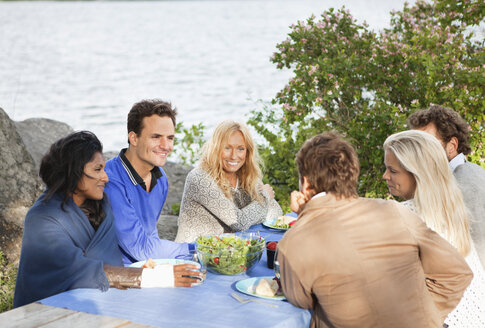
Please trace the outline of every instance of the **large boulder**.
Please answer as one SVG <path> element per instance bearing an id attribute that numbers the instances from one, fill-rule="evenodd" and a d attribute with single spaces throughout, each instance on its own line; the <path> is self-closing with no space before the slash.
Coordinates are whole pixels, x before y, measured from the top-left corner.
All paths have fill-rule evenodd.
<path id="1" fill-rule="evenodd" d="M 0 108 L 0 148 L 2 152 L 0 160 L 0 249 L 7 257 L 10 262 L 15 262 L 19 259 L 21 245 L 23 221 L 26 213 L 32 205 L 40 193 L 42 188 L 40 180 L 37 175 L 34 161 L 17 131 L 14 123 L 8 116 L 3 109 Z"/>
<path id="2" fill-rule="evenodd" d="M 172 215 L 172 205 L 181 203 L 186 178 L 192 167 L 172 162 L 166 162 L 163 169 L 167 176 L 169 183 L 169 192 L 166 201 L 162 210 L 162 213 L 157 224 L 159 235 L 162 239 L 174 240 L 177 234 L 178 228 L 178 216 Z"/>
<path id="3" fill-rule="evenodd" d="M 49 149 L 52 143 L 65 136 L 75 131 L 70 126 L 65 123 L 49 119 L 41 118 L 31 118 L 23 121 L 15 122 L 16 128 L 28 151 L 33 158 L 36 166 L 36 170 L 38 171 L 42 157 Z"/>
<path id="4" fill-rule="evenodd" d="M 172 215 L 166 215 L 162 214 L 159 218 L 157 225 L 158 233 L 160 238 L 163 239 L 174 241 L 176 237 L 178 230 L 178 216 Z"/>
<path id="5" fill-rule="evenodd" d="M 172 205 L 176 204 L 180 204 L 182 197 L 185 184 L 186 177 L 192 168 L 192 167 L 181 164 L 176 163 L 167 161 L 163 168 L 163 169 L 167 176 L 169 184 L 169 190 L 166 201 L 163 208 L 162 213 L 165 214 L 172 214 Z"/>

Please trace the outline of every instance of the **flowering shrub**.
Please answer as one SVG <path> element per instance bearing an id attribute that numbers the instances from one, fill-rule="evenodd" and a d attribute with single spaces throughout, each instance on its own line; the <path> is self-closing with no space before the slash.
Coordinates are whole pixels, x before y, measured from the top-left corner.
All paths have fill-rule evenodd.
<path id="1" fill-rule="evenodd" d="M 205 141 L 204 138 L 204 134 L 205 126 L 201 123 L 185 128 L 182 122 L 179 122 L 176 127 L 176 145 L 173 150 L 173 152 L 178 158 L 180 162 L 186 165 L 194 165 L 198 160 L 200 155 L 200 151 Z"/>
<path id="2" fill-rule="evenodd" d="M 289 192 L 299 187 L 295 161 L 296 152 L 307 138 L 320 132 L 332 129 L 338 130 L 355 145 L 361 164 L 359 191 L 361 195 L 386 197 L 387 189 L 381 178 L 383 171 L 383 155 L 382 144 L 388 135 L 407 128 L 406 119 L 413 110 L 427 107 L 433 103 L 454 108 L 470 124 L 471 130 L 472 161 L 484 164 L 482 160 L 485 154 L 482 144 L 485 136 L 484 121 L 485 117 L 483 93 L 485 82 L 484 71 L 485 65 L 484 40 L 474 41 L 468 27 L 483 21 L 485 5 L 479 1 L 440 1 L 431 4 L 420 0 L 412 7 L 405 4 L 403 10 L 391 13 L 390 28 L 376 33 L 368 28 L 367 23 L 359 24 L 344 7 L 339 10 L 329 9 L 318 18 L 313 16 L 292 26 L 287 39 L 279 44 L 271 60 L 280 69 L 292 69 L 294 75 L 268 106 L 262 111 L 254 110 L 249 122 L 268 143 L 260 150 L 266 165 L 267 181 L 275 186 L 277 198 L 283 205 L 287 204 Z"/>

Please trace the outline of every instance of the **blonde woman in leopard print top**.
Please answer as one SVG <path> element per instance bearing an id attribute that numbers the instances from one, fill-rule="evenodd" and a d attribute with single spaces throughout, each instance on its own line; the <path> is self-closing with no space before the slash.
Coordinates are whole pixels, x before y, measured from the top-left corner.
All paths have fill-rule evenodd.
<path id="1" fill-rule="evenodd" d="M 180 211 L 178 232 L 176 242 L 193 242 L 198 236 L 241 231 L 248 229 L 252 225 L 258 224 L 269 218 L 273 218 L 282 215 L 282 210 L 274 198 L 274 193 L 270 185 L 263 185 L 259 158 L 256 147 L 247 128 L 244 124 L 229 120 L 221 123 L 217 126 L 210 140 L 204 145 L 199 166 L 193 169 L 187 176 Z"/>

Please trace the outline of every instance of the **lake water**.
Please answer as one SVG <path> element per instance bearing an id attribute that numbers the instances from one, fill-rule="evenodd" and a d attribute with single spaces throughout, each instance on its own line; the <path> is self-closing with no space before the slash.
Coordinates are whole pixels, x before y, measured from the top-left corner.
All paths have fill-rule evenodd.
<path id="1" fill-rule="evenodd" d="M 118 150 L 126 145 L 126 116 L 133 103 L 146 98 L 160 98 L 172 102 L 179 110 L 178 120 L 184 122 L 185 126 L 202 122 L 208 127 L 208 134 L 220 120 L 231 118 L 246 121 L 251 110 L 264 107 L 287 82 L 291 72 L 278 70 L 269 60 L 278 43 L 285 39 L 291 24 L 332 7 L 339 8 L 344 4 L 359 22 L 367 21 L 372 28 L 378 29 L 388 26 L 390 10 L 403 8 L 403 0 L 342 0 L 244 1 L 180 1 L 68 2 L 0 2 L 0 105 L 15 121 L 38 116 L 67 122 L 76 130 L 87 129 L 97 134 L 107 150 Z"/>

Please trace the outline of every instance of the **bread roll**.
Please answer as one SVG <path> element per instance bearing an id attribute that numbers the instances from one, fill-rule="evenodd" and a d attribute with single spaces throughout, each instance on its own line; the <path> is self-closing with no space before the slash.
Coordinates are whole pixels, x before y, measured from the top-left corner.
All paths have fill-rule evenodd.
<path id="1" fill-rule="evenodd" d="M 291 223 L 291 222 L 296 220 L 296 218 L 291 216 L 281 216 L 277 218 L 277 222 L 281 223 L 282 224 L 287 224 Z"/>
<path id="2" fill-rule="evenodd" d="M 258 295 L 268 297 L 274 297 L 276 294 L 278 290 L 278 284 L 275 280 L 271 279 L 264 278 L 260 279 L 255 289 L 255 293 Z"/>

